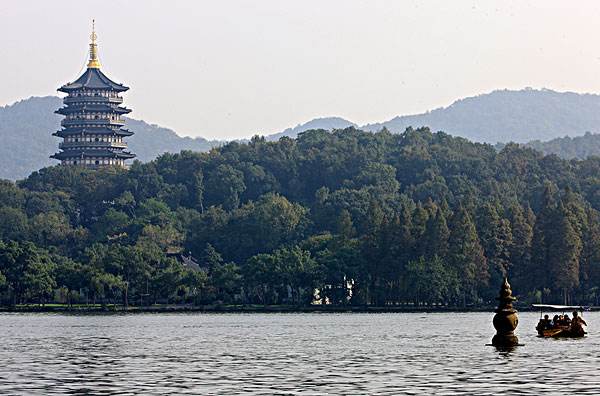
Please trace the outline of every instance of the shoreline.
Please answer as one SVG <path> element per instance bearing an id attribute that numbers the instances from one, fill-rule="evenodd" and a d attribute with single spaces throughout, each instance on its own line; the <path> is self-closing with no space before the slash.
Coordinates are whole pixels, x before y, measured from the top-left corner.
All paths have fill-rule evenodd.
<path id="1" fill-rule="evenodd" d="M 0 313 L 49 313 L 82 314 L 121 314 L 156 313 L 462 313 L 481 312 L 493 313 L 496 308 L 492 306 L 470 307 L 385 307 L 360 306 L 321 306 L 317 305 L 305 306 L 223 305 L 190 306 L 184 305 L 167 305 L 139 307 L 135 306 L 126 309 L 121 305 L 93 306 L 77 306 L 71 307 L 57 304 L 44 306 L 28 305 L 13 307 L 0 307 Z M 526 306 L 514 308 L 521 312 L 538 312 L 538 310 Z"/>

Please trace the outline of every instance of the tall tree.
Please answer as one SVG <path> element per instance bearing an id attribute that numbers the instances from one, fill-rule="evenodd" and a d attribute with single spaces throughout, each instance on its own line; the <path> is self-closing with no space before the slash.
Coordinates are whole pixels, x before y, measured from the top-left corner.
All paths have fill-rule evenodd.
<path id="1" fill-rule="evenodd" d="M 553 288 L 562 294 L 564 304 L 569 304 L 571 299 L 571 294 L 574 289 L 579 286 L 579 263 L 582 247 L 581 236 L 577 230 L 576 220 L 561 202 L 555 211 L 555 215 L 552 222 L 553 230 L 546 235 L 548 243 L 548 262 L 550 281 Z"/>
<path id="2" fill-rule="evenodd" d="M 522 290 L 526 290 L 528 273 L 530 270 L 532 241 L 533 237 L 533 226 L 528 221 L 524 211 L 521 205 L 514 203 L 509 210 L 509 218 L 512 232 L 513 240 L 510 250 L 510 256 L 512 265 L 509 269 L 509 276 L 515 280 L 515 285 L 518 285 Z"/>
<path id="3" fill-rule="evenodd" d="M 477 301 L 478 297 L 477 293 L 477 289 L 487 285 L 489 278 L 489 271 L 486 259 L 476 231 L 475 225 L 466 209 L 460 206 L 451 219 L 450 231 L 450 240 L 449 261 L 458 278 L 462 280 L 460 288 L 463 305 L 468 301 Z"/>
<path id="4" fill-rule="evenodd" d="M 440 258 L 446 258 L 448 255 L 450 231 L 443 211 L 438 208 L 434 215 L 429 218 L 426 226 L 426 230 L 424 236 L 424 249 L 422 252 L 426 258 L 430 259 L 437 255 Z"/>
<path id="5" fill-rule="evenodd" d="M 478 211 L 478 227 L 479 235 L 489 267 L 491 284 L 495 285 L 500 284 L 502 280 L 507 274 L 510 268 L 511 262 L 510 253 L 512 245 L 512 231 L 508 220 L 500 217 L 496 206 L 486 202 Z"/>

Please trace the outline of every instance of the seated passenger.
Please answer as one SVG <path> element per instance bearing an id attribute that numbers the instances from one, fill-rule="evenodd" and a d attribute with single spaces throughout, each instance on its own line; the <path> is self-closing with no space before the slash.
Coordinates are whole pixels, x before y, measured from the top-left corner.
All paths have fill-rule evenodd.
<path id="1" fill-rule="evenodd" d="M 572 326 L 579 326 L 586 325 L 587 327 L 587 324 L 584 319 L 579 316 L 577 311 L 574 311 L 573 314 Z"/>
<path id="2" fill-rule="evenodd" d="M 558 315 L 554 315 L 552 323 L 553 325 L 553 327 L 555 327 L 559 325 L 559 317 Z"/>
<path id="3" fill-rule="evenodd" d="M 577 311 L 573 312 L 573 319 L 571 325 L 570 332 L 571 330 L 571 335 L 581 337 L 585 335 L 585 331 L 583 327 L 583 325 L 587 325 L 587 323 L 578 315 Z"/>
<path id="4" fill-rule="evenodd" d="M 536 330 L 539 331 L 544 330 L 545 328 L 545 323 L 543 318 L 540 318 L 540 319 L 536 327 Z"/>
<path id="5" fill-rule="evenodd" d="M 552 327 L 552 321 L 550 320 L 548 315 L 544 315 L 543 322 L 543 328 L 546 329 L 551 329 Z"/>
<path id="6" fill-rule="evenodd" d="M 565 314 L 564 317 L 564 325 L 570 326 L 571 324 L 571 320 L 568 315 L 569 314 Z"/>

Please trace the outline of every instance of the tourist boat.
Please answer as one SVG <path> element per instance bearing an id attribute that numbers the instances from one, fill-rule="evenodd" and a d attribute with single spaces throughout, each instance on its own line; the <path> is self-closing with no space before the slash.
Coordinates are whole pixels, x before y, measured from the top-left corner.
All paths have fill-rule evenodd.
<path id="1" fill-rule="evenodd" d="M 539 337 L 550 338 L 577 338 L 584 337 L 587 332 L 585 331 L 586 326 L 582 324 L 574 326 L 568 325 L 555 325 L 550 328 L 543 328 L 539 322 L 536 328 Z M 585 308 L 581 306 L 550 305 L 541 304 L 532 304 L 534 308 L 540 309 L 540 321 L 543 317 L 543 311 L 556 312 L 562 312 L 563 314 L 574 311 L 579 311 L 581 317 L 584 310 L 589 310 L 589 308 Z"/>

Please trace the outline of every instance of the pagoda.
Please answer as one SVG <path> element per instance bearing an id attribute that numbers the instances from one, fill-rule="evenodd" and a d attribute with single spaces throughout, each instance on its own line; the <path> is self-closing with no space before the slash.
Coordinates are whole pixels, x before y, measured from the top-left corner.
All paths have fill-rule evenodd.
<path id="1" fill-rule="evenodd" d="M 128 144 L 123 140 L 134 133 L 124 128 L 125 121 L 120 117 L 131 112 L 131 110 L 121 106 L 123 99 L 120 94 L 128 90 L 126 86 L 114 82 L 101 72 L 94 25 L 92 31 L 87 70 L 75 81 L 61 87 L 57 90 L 67 94 L 63 101 L 65 106 L 55 112 L 66 117 L 61 122 L 62 129 L 52 134 L 63 139 L 59 146 L 60 152 L 50 156 L 55 159 L 60 160 L 63 165 L 74 165 L 95 168 L 110 166 L 116 166 L 125 167 L 125 160 L 134 158 L 135 154 L 126 151 Z"/>

